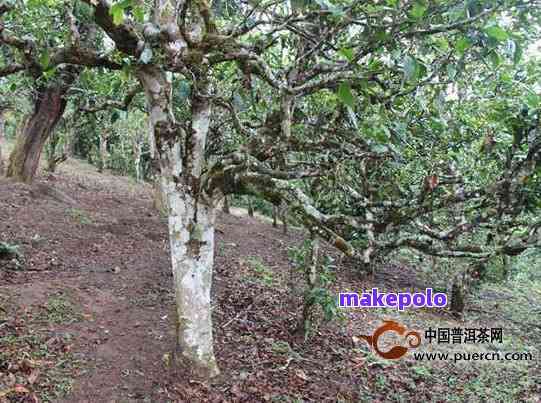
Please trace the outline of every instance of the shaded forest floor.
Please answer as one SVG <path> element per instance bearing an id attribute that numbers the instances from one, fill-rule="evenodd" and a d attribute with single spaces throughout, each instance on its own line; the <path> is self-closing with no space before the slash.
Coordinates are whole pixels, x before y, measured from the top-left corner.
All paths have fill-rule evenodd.
<path id="1" fill-rule="evenodd" d="M 413 309 L 401 313 L 386 309 L 344 310 L 344 319 L 322 324 L 306 343 L 291 333 L 301 312 L 303 274 L 293 268 L 287 249 L 302 244 L 303 233 L 291 230 L 288 235 L 257 218 L 220 214 L 218 221 L 213 304 L 215 351 L 223 375 L 209 384 L 176 377 L 167 370 L 167 354 L 173 342 L 173 305 L 166 222 L 152 209 L 151 188 L 123 177 L 96 173 L 92 167 L 78 161 L 69 161 L 53 176 L 42 176 L 32 186 L 0 180 L 0 241 L 19 246 L 22 258 L 0 260 L 0 401 L 126 402 L 287 401 L 368 401 L 541 401 L 541 373 L 539 355 L 541 344 L 541 290 L 539 283 L 525 284 L 521 293 L 504 286 L 490 286 L 476 294 L 464 319 L 457 320 L 445 310 Z M 384 319 L 393 319 L 412 329 L 467 327 L 503 327 L 503 344 L 438 345 L 431 351 L 495 351 L 532 352 L 534 361 L 488 362 L 416 361 L 411 352 L 401 359 L 392 361 L 378 358 L 358 336 L 372 333 Z M 360 276 L 337 259 L 333 292 L 366 290 L 375 287 L 394 292 L 430 287 L 422 275 L 422 269 L 398 262 L 379 267 L 375 279 Z M 430 351 L 425 342 L 417 351 Z"/>

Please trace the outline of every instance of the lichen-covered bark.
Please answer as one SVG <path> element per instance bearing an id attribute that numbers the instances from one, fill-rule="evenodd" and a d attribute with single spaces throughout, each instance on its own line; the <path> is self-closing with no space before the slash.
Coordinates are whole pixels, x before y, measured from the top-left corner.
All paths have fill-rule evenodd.
<path id="1" fill-rule="evenodd" d="M 372 223 L 374 219 L 374 215 L 370 207 L 366 207 L 364 212 L 366 223 L 364 226 L 366 233 L 367 246 L 362 253 L 362 258 L 366 271 L 371 266 L 372 276 L 375 276 L 375 266 L 372 262 L 372 254 L 374 253 L 375 245 L 375 239 L 374 226 Z M 361 170 L 364 180 L 363 182 L 364 192 L 367 196 L 362 197 L 365 203 L 370 203 L 371 193 L 369 184 L 368 169 L 366 161 L 362 161 L 360 165 Z"/>
<path id="2" fill-rule="evenodd" d="M 464 310 L 465 306 L 466 292 L 466 284 L 465 273 L 461 272 L 454 276 L 451 286 L 450 310 L 456 314 L 462 314 Z"/>
<path id="3" fill-rule="evenodd" d="M 99 137 L 99 157 L 98 172 L 102 172 L 107 168 L 108 150 L 108 141 L 109 135 L 110 134 L 105 131 L 101 131 Z"/>
<path id="4" fill-rule="evenodd" d="M 318 272 L 319 250 L 319 240 L 317 236 L 312 233 L 311 240 L 311 248 L 309 258 L 305 263 L 304 271 L 305 277 L 305 284 L 306 286 L 304 294 L 304 302 L 302 316 L 298 326 L 297 331 L 302 333 L 306 339 L 309 335 L 312 328 L 313 323 L 314 295 L 314 291 L 318 285 Z"/>
<path id="5" fill-rule="evenodd" d="M 169 227 L 176 300 L 177 325 L 176 332 L 176 351 L 177 363 L 182 366 L 188 364 L 195 369 L 196 374 L 204 377 L 213 376 L 219 373 L 213 350 L 213 342 L 210 293 L 211 289 L 214 246 L 214 233 L 215 211 L 213 207 L 198 203 L 187 193 L 182 194 L 177 190 L 167 192 L 169 208 Z M 166 183 L 167 189 L 174 189 L 173 183 Z"/>
<path id="6" fill-rule="evenodd" d="M 176 332 L 175 361 L 178 366 L 191 370 L 195 375 L 206 378 L 214 376 L 219 373 L 213 350 L 213 343 L 210 290 L 211 292 L 214 249 L 215 208 L 213 198 L 205 197 L 200 190 L 200 177 L 204 161 L 204 151 L 210 116 L 210 104 L 206 98 L 192 98 L 192 118 L 191 133 L 187 134 L 175 121 L 171 109 L 171 84 L 166 73 L 156 66 L 145 66 L 138 71 L 138 76 L 145 90 L 150 112 L 150 124 L 156 144 L 156 152 L 159 162 L 162 193 L 167 202 L 170 244 L 176 303 Z"/>
<path id="7" fill-rule="evenodd" d="M 154 131 L 154 127 L 149 117 L 147 132 L 149 145 L 150 159 L 150 175 L 153 182 L 152 186 L 153 190 L 153 207 L 159 212 L 161 216 L 167 216 L 167 211 L 165 197 L 163 196 L 160 178 L 160 164 L 156 149 L 156 143 Z M 151 108 L 150 105 L 147 105 L 149 116 Z"/>
<path id="8" fill-rule="evenodd" d="M 138 132 L 133 140 L 133 147 L 134 161 L 136 176 L 136 181 L 138 182 L 142 180 L 141 162 L 143 151 L 144 132 Z"/>

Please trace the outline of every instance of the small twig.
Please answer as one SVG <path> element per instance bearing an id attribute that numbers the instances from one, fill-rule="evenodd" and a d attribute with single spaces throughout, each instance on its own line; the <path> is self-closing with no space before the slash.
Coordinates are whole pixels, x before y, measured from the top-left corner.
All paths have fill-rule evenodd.
<path id="1" fill-rule="evenodd" d="M 286 364 L 284 366 L 277 368 L 280 370 L 286 370 L 289 366 L 291 362 L 293 359 L 294 358 L 290 356 L 291 357 L 288 357 Z"/>
<path id="2" fill-rule="evenodd" d="M 223 329 L 236 320 L 240 317 L 240 315 L 250 310 L 254 303 L 252 303 L 245 309 L 241 311 L 233 318 L 224 324 L 221 328 Z"/>
<path id="3" fill-rule="evenodd" d="M 321 362 L 314 360 L 302 357 L 299 353 L 295 352 L 294 352 L 296 356 L 294 358 L 301 361 L 309 362 L 314 364 L 318 364 L 321 365 Z"/>

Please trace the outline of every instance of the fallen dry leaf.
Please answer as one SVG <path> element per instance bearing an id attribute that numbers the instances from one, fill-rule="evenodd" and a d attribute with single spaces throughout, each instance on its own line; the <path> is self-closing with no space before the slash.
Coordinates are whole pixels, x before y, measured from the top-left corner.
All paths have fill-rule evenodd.
<path id="1" fill-rule="evenodd" d="M 22 393 L 27 394 L 31 392 L 28 389 L 21 385 L 14 385 L 16 386 L 12 389 L 17 393 Z"/>
<path id="2" fill-rule="evenodd" d="M 28 389 L 21 385 L 15 385 L 14 387 L 10 388 L 0 391 L 0 398 L 4 397 L 11 393 L 20 393 L 27 394 L 31 392 Z"/>
<path id="3" fill-rule="evenodd" d="M 300 378 L 306 381 L 309 379 L 305 372 L 302 370 L 298 369 L 295 371 L 295 375 Z"/>
<path id="4" fill-rule="evenodd" d="M 38 377 L 40 373 L 41 372 L 37 369 L 34 369 L 30 374 L 27 379 L 29 384 L 31 385 L 34 384 Z"/>
<path id="5" fill-rule="evenodd" d="M 29 359 L 24 359 L 21 364 L 21 369 L 25 372 L 31 372 L 32 370 L 33 369 L 38 367 L 39 365 L 40 367 L 39 363 L 33 360 Z"/>

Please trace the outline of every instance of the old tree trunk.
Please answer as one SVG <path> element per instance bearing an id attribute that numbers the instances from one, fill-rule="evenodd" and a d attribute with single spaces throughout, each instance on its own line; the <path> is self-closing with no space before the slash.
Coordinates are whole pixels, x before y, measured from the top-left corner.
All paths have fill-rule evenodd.
<path id="1" fill-rule="evenodd" d="M 65 111 L 66 103 L 65 94 L 78 75 L 76 71 L 63 71 L 56 80 L 44 87 L 38 88 L 35 93 L 33 110 L 29 116 L 27 116 L 22 127 L 18 132 L 15 146 L 10 156 L 7 172 L 7 176 L 25 182 L 31 182 L 37 171 L 42 151 L 45 143 Z"/>
<path id="2" fill-rule="evenodd" d="M 200 377 L 212 377 L 219 373 L 213 350 L 211 307 L 211 291 L 214 245 L 215 202 L 201 191 L 199 184 L 210 117 L 210 104 L 207 98 L 193 96 L 191 102 L 192 112 L 191 132 L 187 133 L 175 122 L 171 108 L 171 84 L 166 73 L 156 66 L 145 66 L 138 71 L 138 76 L 143 86 L 150 108 L 150 120 L 154 133 L 161 174 L 161 186 L 167 202 L 168 220 L 176 303 L 176 344 L 174 354 L 176 364 L 191 371 Z"/>

